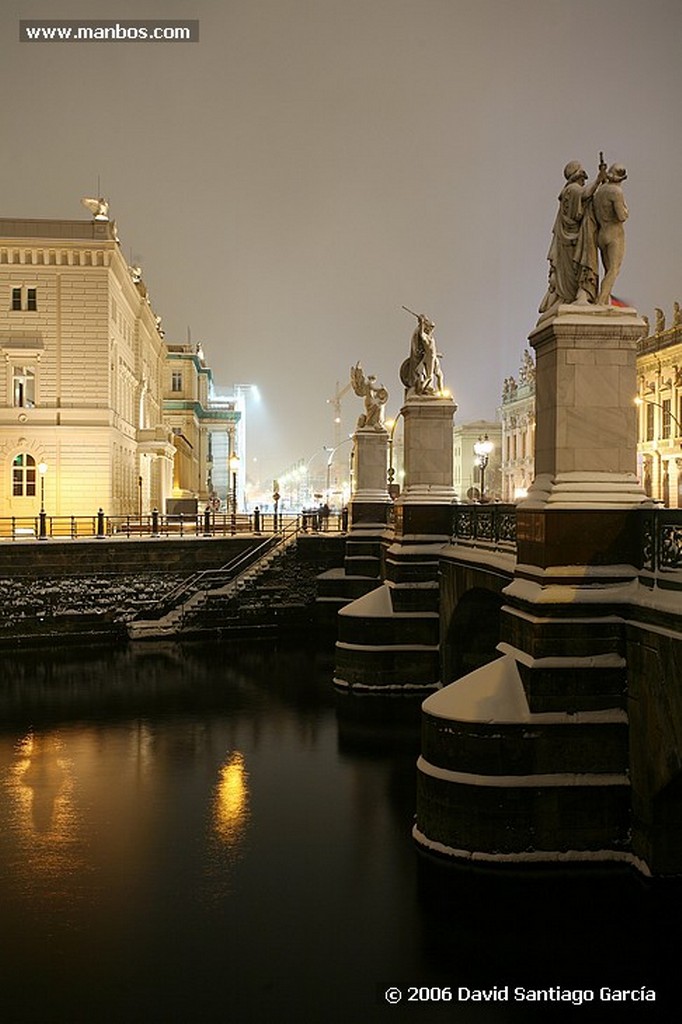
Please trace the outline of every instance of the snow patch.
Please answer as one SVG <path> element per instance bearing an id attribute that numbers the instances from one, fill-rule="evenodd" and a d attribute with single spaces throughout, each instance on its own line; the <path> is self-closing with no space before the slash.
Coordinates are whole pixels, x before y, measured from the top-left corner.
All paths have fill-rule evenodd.
<path id="1" fill-rule="evenodd" d="M 626 775 L 619 773 L 541 773 L 530 775 L 482 775 L 445 769 L 432 765 L 421 756 L 417 760 L 417 770 L 428 776 L 451 783 L 461 785 L 496 788 L 589 787 L 630 787 L 630 782 Z"/>
<path id="2" fill-rule="evenodd" d="M 413 837 L 418 844 L 436 853 L 472 862 L 498 864 L 511 863 L 554 863 L 567 864 L 585 862 L 599 863 L 604 862 L 619 862 L 633 866 L 645 876 L 650 877 L 651 873 L 646 863 L 629 852 L 612 850 L 594 850 L 586 851 L 580 850 L 558 851 L 541 850 L 510 853 L 492 853 L 454 848 L 428 838 L 415 824 L 412 831 Z"/>

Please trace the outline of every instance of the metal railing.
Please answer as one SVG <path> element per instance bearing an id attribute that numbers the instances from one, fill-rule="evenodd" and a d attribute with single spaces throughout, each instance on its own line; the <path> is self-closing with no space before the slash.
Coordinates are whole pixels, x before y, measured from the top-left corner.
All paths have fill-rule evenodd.
<path id="1" fill-rule="evenodd" d="M 642 569 L 653 574 L 665 574 L 682 570 L 682 509 L 658 508 L 654 510 L 644 510 L 641 514 L 640 544 Z"/>
<path id="2" fill-rule="evenodd" d="M 219 568 L 199 571 L 178 584 L 154 604 L 146 608 L 135 617 L 139 620 L 158 620 L 183 605 L 196 593 L 218 590 L 236 581 L 271 552 L 284 547 L 295 539 L 302 530 L 300 523 L 295 519 L 289 522 L 277 533 L 272 533 L 259 544 L 245 552 L 241 552 L 227 563 Z"/>
<path id="3" fill-rule="evenodd" d="M 512 504 L 491 503 L 487 504 L 457 505 L 453 510 L 452 537 L 455 542 L 478 544 L 514 550 L 516 545 L 516 507 Z"/>
<path id="4" fill-rule="evenodd" d="M 177 537 L 223 537 L 244 533 L 271 535 L 280 533 L 294 523 L 305 532 L 341 532 L 344 528 L 342 513 L 324 516 L 319 512 L 304 512 L 296 514 L 250 513 L 222 513 L 206 512 L 194 516 L 183 514 L 165 515 L 155 510 L 145 515 L 107 515 L 100 509 L 93 515 L 56 516 L 43 514 L 27 517 L 0 517 L 0 540 L 27 540 L 103 538 Z"/>
<path id="5" fill-rule="evenodd" d="M 659 581 L 664 578 L 666 587 L 677 589 L 682 587 L 682 510 L 658 507 L 635 510 L 637 519 L 633 529 L 638 530 L 638 553 L 637 564 L 642 582 L 651 585 L 652 577 Z M 508 504 L 456 505 L 453 510 L 452 541 L 457 543 L 500 550 L 514 551 L 516 547 L 516 506 Z"/>

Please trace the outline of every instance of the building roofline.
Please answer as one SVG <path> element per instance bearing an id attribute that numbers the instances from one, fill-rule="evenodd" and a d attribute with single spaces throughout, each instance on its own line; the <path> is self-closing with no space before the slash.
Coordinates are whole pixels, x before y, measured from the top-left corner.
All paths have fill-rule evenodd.
<path id="1" fill-rule="evenodd" d="M 21 239 L 32 240 L 38 239 L 73 240 L 117 241 L 115 223 L 111 221 L 58 219 L 16 218 L 1 217 L 0 222 L 0 238 L 17 240 Z"/>

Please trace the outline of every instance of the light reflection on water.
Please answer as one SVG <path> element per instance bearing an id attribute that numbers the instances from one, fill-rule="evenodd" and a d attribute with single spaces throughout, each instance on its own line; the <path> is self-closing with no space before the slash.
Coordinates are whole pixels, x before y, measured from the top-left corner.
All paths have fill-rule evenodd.
<path id="1" fill-rule="evenodd" d="M 419 703 L 345 700 L 332 694 L 330 665 L 309 649 L 262 644 L 202 645 L 153 645 L 121 650 L 0 655 L 0 926 L 5 937 L 0 960 L 0 1021 L 4 1024 L 202 1024 L 206 1022 L 302 1022 L 440 1020 L 477 1024 L 550 1019 L 506 1006 L 418 1006 L 386 1007 L 379 994 L 382 985 L 485 985 L 532 982 L 590 984 L 602 970 L 604 983 L 621 976 L 645 985 L 655 969 L 657 918 L 639 884 L 609 874 L 592 881 L 535 882 L 531 876 L 511 882 L 426 865 L 416 857 L 411 838 Z M 593 1018 L 581 1007 L 580 1024 Z"/>

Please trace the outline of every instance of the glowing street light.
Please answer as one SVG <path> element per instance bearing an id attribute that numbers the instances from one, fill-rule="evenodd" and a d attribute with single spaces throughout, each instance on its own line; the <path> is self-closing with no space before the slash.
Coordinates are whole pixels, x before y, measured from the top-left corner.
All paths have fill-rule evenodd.
<path id="1" fill-rule="evenodd" d="M 476 463 L 480 469 L 480 492 L 481 490 L 480 499 L 482 503 L 485 499 L 485 489 L 484 485 L 485 479 L 485 471 L 488 464 L 490 455 L 495 447 L 493 443 L 486 433 L 483 438 L 479 437 L 473 446 L 476 457 Z"/>
<path id="2" fill-rule="evenodd" d="M 41 504 L 39 518 L 39 529 L 38 540 L 46 540 L 47 536 L 46 525 L 45 498 L 45 477 L 48 467 L 44 461 L 41 461 L 38 466 L 38 471 L 40 476 L 41 490 Z"/>
<path id="3" fill-rule="evenodd" d="M 240 457 L 233 451 L 228 460 L 231 474 L 232 488 L 232 505 L 231 532 L 235 534 L 236 526 L 237 491 L 237 474 L 240 463 Z"/>

